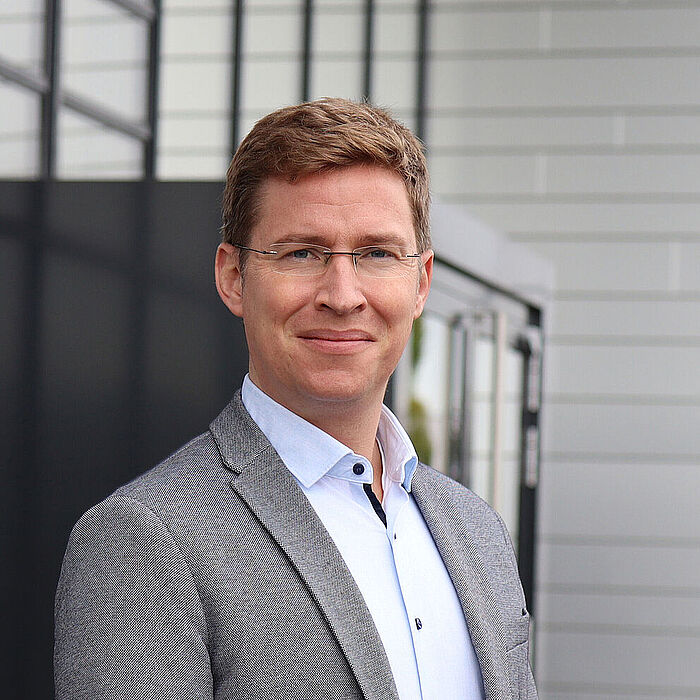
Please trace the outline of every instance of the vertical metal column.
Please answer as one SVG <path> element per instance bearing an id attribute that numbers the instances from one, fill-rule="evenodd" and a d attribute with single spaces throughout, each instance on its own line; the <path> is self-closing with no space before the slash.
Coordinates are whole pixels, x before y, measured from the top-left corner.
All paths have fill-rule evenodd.
<path id="1" fill-rule="evenodd" d="M 44 31 L 44 73 L 48 83 L 48 90 L 42 95 L 41 125 L 40 174 L 43 179 L 52 179 L 55 175 L 56 143 L 56 129 L 57 109 L 60 95 L 59 78 L 61 0 L 46 0 L 45 4 Z"/>
<path id="2" fill-rule="evenodd" d="M 373 55 L 374 33 L 374 0 L 366 0 L 365 5 L 364 47 L 363 85 L 362 92 L 364 101 L 371 102 L 372 84 L 372 67 Z"/>
<path id="3" fill-rule="evenodd" d="M 304 5 L 304 10 L 302 42 L 302 63 L 301 86 L 301 101 L 305 102 L 309 100 L 310 94 L 312 39 L 313 11 L 313 0 L 305 0 Z"/>
<path id="4" fill-rule="evenodd" d="M 240 135 L 240 113 L 241 91 L 242 59 L 242 27 L 244 7 L 244 0 L 234 0 L 233 13 L 233 47 L 231 71 L 231 112 L 230 151 L 232 156 L 238 146 Z"/>
<path id="5" fill-rule="evenodd" d="M 160 30 L 162 11 L 161 0 L 153 0 L 153 15 L 149 20 L 148 75 L 148 86 L 147 119 L 149 131 L 149 135 L 144 144 L 144 179 L 155 179 L 155 174 L 157 151 L 158 116 L 159 78 L 160 54 Z"/>
<path id="6" fill-rule="evenodd" d="M 540 448 L 539 419 L 542 384 L 542 347 L 540 327 L 531 327 L 530 337 L 523 336 L 519 339 L 518 348 L 523 353 L 524 361 L 521 418 L 519 527 L 518 554 L 519 569 L 526 600 L 531 613 L 534 614 L 534 605 L 536 538 L 536 498 L 539 475 Z"/>
<path id="7" fill-rule="evenodd" d="M 426 107 L 427 99 L 428 47 L 430 0 L 420 0 L 418 7 L 418 39 L 416 59 L 417 63 L 416 88 L 415 132 L 420 140 L 425 141 L 426 131 Z"/>

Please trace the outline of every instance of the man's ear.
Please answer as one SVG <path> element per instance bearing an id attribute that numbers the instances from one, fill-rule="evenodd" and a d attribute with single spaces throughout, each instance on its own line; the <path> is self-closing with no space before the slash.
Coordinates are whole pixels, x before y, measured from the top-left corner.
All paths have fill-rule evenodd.
<path id="1" fill-rule="evenodd" d="M 416 298 L 416 305 L 414 313 L 414 320 L 418 318 L 422 313 L 424 307 L 429 293 L 432 279 L 434 254 L 432 250 L 426 250 L 421 256 L 422 263 Z"/>
<path id="2" fill-rule="evenodd" d="M 235 315 L 241 317 L 243 316 L 242 290 L 242 282 L 239 257 L 239 249 L 228 243 L 221 243 L 217 249 L 215 261 L 215 273 L 216 285 L 219 296 L 230 311 Z"/>

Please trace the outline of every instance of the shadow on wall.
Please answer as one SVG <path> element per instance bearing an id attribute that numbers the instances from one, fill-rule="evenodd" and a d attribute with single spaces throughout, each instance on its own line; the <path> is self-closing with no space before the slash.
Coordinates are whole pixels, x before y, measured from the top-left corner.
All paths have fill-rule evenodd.
<path id="1" fill-rule="evenodd" d="M 3 400 L 0 404 L 3 455 L 8 456 L 0 497 L 1 541 L 3 556 L 2 594 L 9 616 L 2 655 L 6 697 L 33 699 L 52 697 L 53 598 L 63 552 L 72 525 L 87 508 L 203 430 L 229 399 L 248 368 L 242 324 L 220 304 L 213 282 L 213 254 L 219 239 L 221 183 L 80 183 L 0 182 L 0 369 Z"/>

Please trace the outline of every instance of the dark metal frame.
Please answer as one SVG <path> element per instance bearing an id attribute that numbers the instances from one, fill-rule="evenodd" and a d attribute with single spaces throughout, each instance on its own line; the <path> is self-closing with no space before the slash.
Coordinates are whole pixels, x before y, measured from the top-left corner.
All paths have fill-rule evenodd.
<path id="1" fill-rule="evenodd" d="M 59 106 L 64 106 L 100 124 L 141 142 L 143 149 L 143 178 L 154 178 L 157 126 L 158 79 L 161 0 L 153 0 L 152 5 L 147 5 L 137 0 L 106 0 L 148 23 L 148 81 L 146 115 L 146 123 L 142 124 L 126 119 L 90 100 L 60 88 L 61 26 L 61 0 L 46 0 L 44 7 L 44 76 L 38 77 L 0 58 L 0 76 L 39 95 L 41 102 L 39 174 L 43 180 L 55 179 L 56 161 L 56 125 Z"/>
<path id="2" fill-rule="evenodd" d="M 372 77 L 374 38 L 374 0 L 365 0 L 364 44 L 363 49 L 364 58 L 363 65 L 363 85 L 362 92 L 364 101 L 371 102 L 372 86 Z"/>
<path id="3" fill-rule="evenodd" d="M 302 40 L 302 64 L 300 94 L 302 103 L 310 100 L 311 78 L 312 44 L 313 22 L 313 0 L 304 0 L 304 10 Z"/>
<path id="4" fill-rule="evenodd" d="M 233 25 L 232 46 L 233 52 L 231 70 L 231 109 L 230 132 L 230 153 L 233 154 L 238 146 L 240 134 L 240 107 L 242 82 L 241 78 L 243 29 L 244 0 L 234 0 L 233 15 Z"/>
<path id="5" fill-rule="evenodd" d="M 429 34 L 430 0 L 420 0 L 418 7 L 418 41 L 416 59 L 417 66 L 416 83 L 415 133 L 418 138 L 425 142 L 426 128 L 426 112 L 428 68 L 428 40 Z"/>

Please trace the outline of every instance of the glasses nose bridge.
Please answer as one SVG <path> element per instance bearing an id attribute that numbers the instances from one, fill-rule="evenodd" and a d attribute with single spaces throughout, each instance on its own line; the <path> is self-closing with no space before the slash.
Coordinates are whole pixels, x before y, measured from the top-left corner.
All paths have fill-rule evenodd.
<path id="1" fill-rule="evenodd" d="M 324 273 L 328 268 L 331 260 L 333 256 L 350 256 L 352 261 L 353 267 L 356 274 L 358 274 L 358 268 L 357 264 L 358 254 L 354 251 L 324 251 L 325 256 L 326 256 Z"/>

